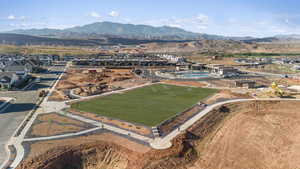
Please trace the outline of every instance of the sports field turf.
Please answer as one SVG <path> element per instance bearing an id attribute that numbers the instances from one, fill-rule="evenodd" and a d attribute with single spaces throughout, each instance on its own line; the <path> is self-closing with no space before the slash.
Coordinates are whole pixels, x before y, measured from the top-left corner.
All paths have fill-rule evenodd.
<path id="1" fill-rule="evenodd" d="M 74 109 L 80 110 L 80 111 L 96 113 L 100 115 L 119 119 L 124 120 L 130 122 L 142 124 L 148 126 L 155 126 L 178 113 L 183 111 L 188 108 L 192 106 L 203 99 L 216 92 L 218 90 L 212 89 L 200 88 L 188 87 L 184 87 L 171 85 L 159 84 L 149 86 L 145 87 L 136 89 L 120 94 L 115 94 L 108 96 L 100 97 L 90 100 L 76 103 L 71 106 Z"/>

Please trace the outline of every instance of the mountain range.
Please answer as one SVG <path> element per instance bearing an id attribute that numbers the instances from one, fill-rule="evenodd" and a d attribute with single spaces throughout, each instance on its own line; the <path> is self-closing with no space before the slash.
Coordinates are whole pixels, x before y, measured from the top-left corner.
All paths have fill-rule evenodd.
<path id="1" fill-rule="evenodd" d="M 245 37 L 232 37 L 208 34 L 191 32 L 180 28 L 167 26 L 156 27 L 147 25 L 142 25 L 126 24 L 110 22 L 97 22 L 90 24 L 64 29 L 21 29 L 0 33 L 0 43 L 22 45 L 29 44 L 40 45 L 38 44 L 55 45 L 75 45 L 92 46 L 106 44 L 106 45 L 115 44 L 134 44 L 156 42 L 190 41 L 195 40 L 231 40 L 240 41 L 248 43 L 281 41 L 282 40 L 286 41 L 293 40 L 300 40 L 300 35 L 278 35 L 273 37 L 257 38 L 247 36 Z"/>
<path id="2" fill-rule="evenodd" d="M 141 25 L 127 24 L 108 22 L 97 22 L 91 24 L 64 29 L 47 29 L 49 28 L 43 29 L 22 29 L 10 31 L 5 33 L 12 33 L 29 35 L 36 36 L 40 36 L 62 38 L 76 38 L 85 39 L 109 37 L 120 37 L 125 38 L 144 39 L 175 40 L 191 40 L 206 39 L 213 40 L 222 39 L 220 40 L 226 39 L 230 39 L 230 37 L 190 32 L 180 28 L 167 26 L 156 27 L 147 25 Z"/>

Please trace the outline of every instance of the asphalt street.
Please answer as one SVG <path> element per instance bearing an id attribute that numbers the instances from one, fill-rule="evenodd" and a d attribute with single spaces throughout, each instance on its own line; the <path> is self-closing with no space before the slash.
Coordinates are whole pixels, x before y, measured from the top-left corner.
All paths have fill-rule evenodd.
<path id="1" fill-rule="evenodd" d="M 8 97 L 15 98 L 15 101 L 8 106 L 5 110 L 0 111 L 0 164 L 2 164 L 6 158 L 5 145 L 28 113 L 35 107 L 38 96 L 38 90 L 43 89 L 49 87 L 52 83 L 59 76 L 57 70 L 61 70 L 64 68 L 56 68 L 52 67 L 48 73 L 38 74 L 41 78 L 41 83 L 35 83 L 24 91 L 0 91 L 0 97 Z"/>

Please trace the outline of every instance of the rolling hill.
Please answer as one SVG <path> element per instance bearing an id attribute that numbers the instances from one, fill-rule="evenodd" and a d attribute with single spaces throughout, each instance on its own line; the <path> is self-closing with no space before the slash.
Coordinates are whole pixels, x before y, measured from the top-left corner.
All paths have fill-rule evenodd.
<path id="1" fill-rule="evenodd" d="M 20 45 L 54 45 L 73 46 L 92 46 L 99 45 L 101 44 L 101 40 L 90 40 L 70 39 L 60 39 L 56 38 L 40 37 L 28 35 L 19 34 L 7 33 L 0 33 L 0 44 Z"/>
<path id="2" fill-rule="evenodd" d="M 125 38 L 114 36 L 103 36 L 100 38 L 83 39 L 73 38 L 72 39 L 68 38 L 57 38 L 53 37 L 37 36 L 28 35 L 11 33 L 0 33 L 0 44 L 15 45 L 51 45 L 72 46 L 89 46 L 110 45 L 116 45 L 120 44 L 129 45 L 134 45 L 141 44 L 157 42 L 155 43 L 179 42 L 189 42 L 192 40 L 169 40 L 147 39 L 141 39 Z"/>

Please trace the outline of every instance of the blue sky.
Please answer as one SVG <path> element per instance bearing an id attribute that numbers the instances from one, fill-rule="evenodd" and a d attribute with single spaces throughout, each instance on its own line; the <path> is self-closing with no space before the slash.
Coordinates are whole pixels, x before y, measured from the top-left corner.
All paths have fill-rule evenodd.
<path id="1" fill-rule="evenodd" d="M 4 31 L 16 29 L 43 28 L 56 28 L 60 29 L 74 26 L 87 24 L 99 21 L 109 21 L 125 23 L 142 24 L 146 24 L 156 26 L 168 25 L 183 28 L 190 31 L 204 33 L 234 36 L 255 36 L 260 37 L 281 34 L 300 34 L 300 1 L 294 0 L 197 0 L 0 0 L 0 31 Z"/>

